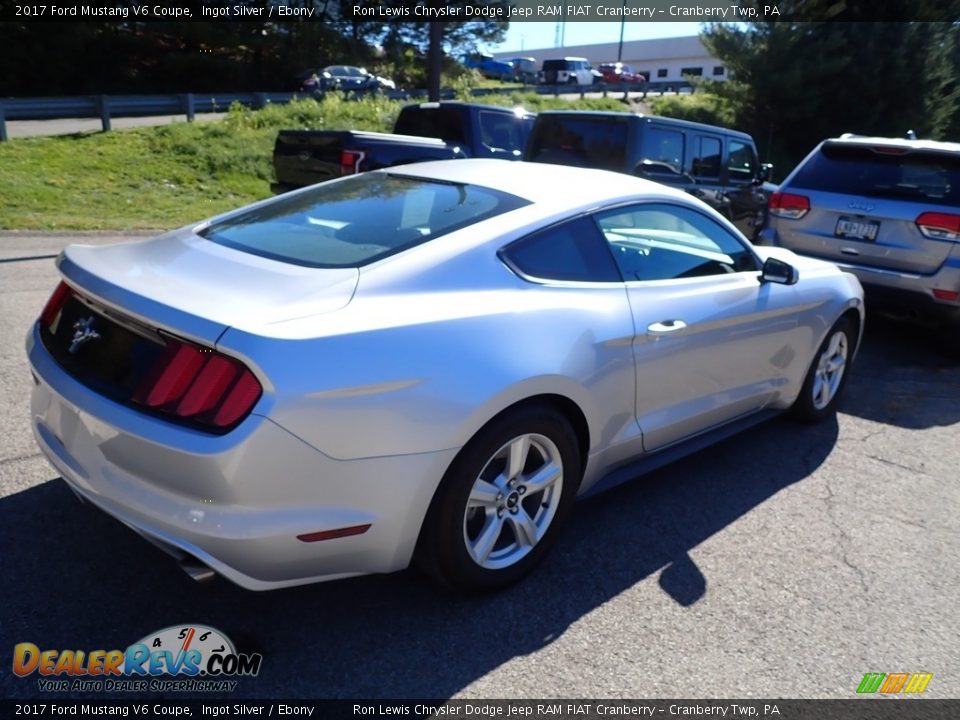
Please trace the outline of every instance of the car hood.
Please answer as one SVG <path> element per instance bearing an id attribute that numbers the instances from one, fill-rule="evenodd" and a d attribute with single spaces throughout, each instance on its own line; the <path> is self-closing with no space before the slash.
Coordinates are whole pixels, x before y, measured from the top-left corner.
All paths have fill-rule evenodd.
<path id="1" fill-rule="evenodd" d="M 71 245 L 64 250 L 58 261 L 61 272 L 70 281 L 110 304 L 155 323 L 183 329 L 186 333 L 213 342 L 229 326 L 257 334 L 268 334 L 270 324 L 336 311 L 349 303 L 357 286 L 359 271 L 355 268 L 325 269 L 303 267 L 257 256 L 212 242 L 186 229 L 148 240 L 101 246 Z"/>

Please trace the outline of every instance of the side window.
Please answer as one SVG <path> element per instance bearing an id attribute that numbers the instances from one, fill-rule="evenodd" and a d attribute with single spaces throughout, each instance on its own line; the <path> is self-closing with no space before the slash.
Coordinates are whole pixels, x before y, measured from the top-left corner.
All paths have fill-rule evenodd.
<path id="1" fill-rule="evenodd" d="M 644 204 L 598 214 L 595 218 L 612 251 L 615 260 L 624 279 L 645 281 L 687 278 L 753 271 L 758 269 L 757 261 L 742 241 L 706 215 L 684 207 L 666 204 Z"/>
<path id="2" fill-rule="evenodd" d="M 738 140 L 729 140 L 729 156 L 728 163 L 729 177 L 732 182 L 752 182 L 757 175 L 758 167 L 758 161 L 753 146 Z"/>
<path id="3" fill-rule="evenodd" d="M 643 129 L 643 138 L 641 144 L 642 159 L 641 164 L 637 169 L 645 173 L 680 175 L 683 167 L 684 153 L 684 134 L 678 131 L 648 126 Z"/>
<path id="4" fill-rule="evenodd" d="M 720 179 L 722 142 L 720 138 L 704 136 L 695 137 L 691 172 L 693 176 L 706 179 Z"/>
<path id="5" fill-rule="evenodd" d="M 488 148 L 494 150 L 512 151 L 521 147 L 520 132 L 520 123 L 513 117 L 500 113 L 485 111 L 480 111 L 478 118 L 482 144 Z"/>
<path id="6" fill-rule="evenodd" d="M 657 70 L 657 77 L 660 78 L 666 78 L 668 74 L 668 70 L 665 68 L 661 68 Z"/>
<path id="7" fill-rule="evenodd" d="M 530 277 L 549 280 L 593 282 L 621 282 L 621 278 L 607 246 L 592 220 L 584 217 L 548 228 L 519 240 L 500 250 L 500 258 L 515 271 Z"/>

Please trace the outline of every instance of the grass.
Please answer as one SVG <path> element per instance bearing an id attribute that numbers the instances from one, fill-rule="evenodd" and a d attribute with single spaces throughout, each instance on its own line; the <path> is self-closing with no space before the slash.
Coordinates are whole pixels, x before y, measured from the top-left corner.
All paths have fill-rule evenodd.
<path id="1" fill-rule="evenodd" d="M 0 144 L 0 198 L 0 230 L 112 230 L 172 228 L 267 197 L 273 176 L 271 155 L 276 132 L 282 128 L 348 129 L 389 131 L 403 103 L 379 98 L 350 102 L 331 96 L 319 103 L 309 100 L 252 111 L 235 105 L 221 122 L 177 122 L 166 126 L 56 137 L 16 139 Z M 531 110 L 552 108 L 623 109 L 623 105 L 614 99 L 569 101 L 532 94 L 494 95 L 481 98 L 484 103 L 510 106 L 521 105 Z"/>

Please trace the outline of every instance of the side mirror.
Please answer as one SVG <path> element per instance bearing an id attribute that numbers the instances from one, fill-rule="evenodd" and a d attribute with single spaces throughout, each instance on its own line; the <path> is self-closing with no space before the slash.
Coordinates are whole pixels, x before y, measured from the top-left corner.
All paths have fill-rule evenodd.
<path id="1" fill-rule="evenodd" d="M 764 263 L 761 271 L 760 280 L 761 284 L 770 283 L 789 285 L 797 284 L 799 277 L 799 272 L 795 267 L 783 261 L 773 257 L 769 257 Z"/>

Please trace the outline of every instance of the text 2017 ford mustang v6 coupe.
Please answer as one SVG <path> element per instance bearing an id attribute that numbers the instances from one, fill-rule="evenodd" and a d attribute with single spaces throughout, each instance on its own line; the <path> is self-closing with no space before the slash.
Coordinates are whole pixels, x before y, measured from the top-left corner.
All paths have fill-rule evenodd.
<path id="1" fill-rule="evenodd" d="M 305 188 L 151 240 L 96 247 L 70 246 L 57 260 L 62 279 L 27 338 L 35 381 L 31 418 L 39 446 L 75 491 L 193 568 L 205 566 L 249 589 L 264 589 L 406 567 L 413 559 L 446 584 L 465 589 L 490 589 L 516 581 L 546 554 L 577 496 L 635 475 L 648 463 L 785 409 L 814 420 L 832 413 L 858 343 L 863 321 L 862 289 L 854 277 L 829 264 L 776 248 L 754 248 L 721 216 L 688 194 L 646 181 L 603 171 L 491 160 L 456 160 L 371 172 Z"/>

